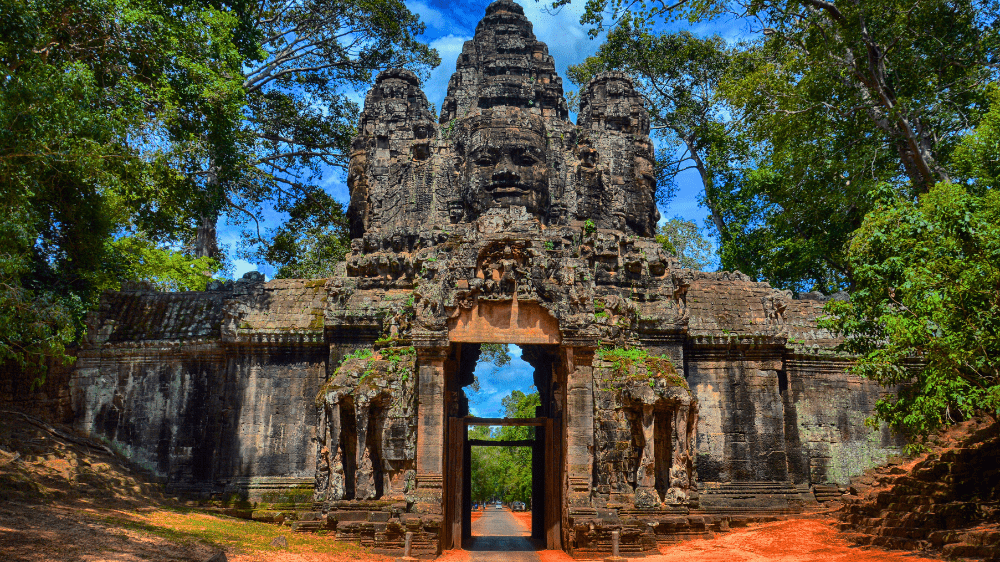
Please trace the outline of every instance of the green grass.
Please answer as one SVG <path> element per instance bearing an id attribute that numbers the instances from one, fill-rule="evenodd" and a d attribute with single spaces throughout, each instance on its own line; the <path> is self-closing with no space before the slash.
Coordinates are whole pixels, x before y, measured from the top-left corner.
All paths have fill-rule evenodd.
<path id="1" fill-rule="evenodd" d="M 230 553 L 259 551 L 268 552 L 316 553 L 371 556 L 354 544 L 334 541 L 333 534 L 293 533 L 290 527 L 207 513 L 195 509 L 175 508 L 166 508 L 147 512 L 129 511 L 117 511 L 103 518 L 104 522 L 119 528 L 152 535 L 185 545 L 196 543 L 207 544 Z M 269 543 L 279 536 L 285 536 L 288 543 L 288 548 L 272 548 Z"/>

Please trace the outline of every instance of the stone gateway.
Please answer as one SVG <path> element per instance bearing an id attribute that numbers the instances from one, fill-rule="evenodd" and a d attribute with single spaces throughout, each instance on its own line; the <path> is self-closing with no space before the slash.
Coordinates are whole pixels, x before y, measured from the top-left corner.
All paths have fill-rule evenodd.
<path id="1" fill-rule="evenodd" d="M 103 296 L 71 381 L 76 426 L 104 439 L 175 491 L 218 499 L 259 520 L 296 520 L 296 530 L 329 529 L 339 538 L 398 554 L 412 531 L 414 555 L 430 556 L 460 545 L 470 530 L 469 425 L 506 423 L 533 426 L 533 534 L 549 546 L 587 557 L 611 552 L 611 531 L 620 531 L 623 553 L 649 551 L 658 543 L 718 530 L 751 518 L 802 511 L 836 491 L 836 486 L 898 451 L 897 440 L 863 426 L 881 389 L 846 372 L 851 359 L 835 352 L 836 338 L 815 326 L 825 297 L 811 293 L 795 298 L 739 273 L 687 271 L 652 238 L 658 217 L 648 115 L 628 76 L 614 72 L 596 77 L 582 93 L 578 122 L 571 124 L 555 65 L 517 3 L 494 1 L 458 60 L 438 119 L 409 70 L 382 71 L 366 99 L 349 165 L 351 252 L 329 280 L 265 280 L 254 272 L 235 282 L 214 281 L 206 292 L 158 293 L 139 286 Z M 518 344 L 532 367 L 541 402 L 534 418 L 500 421 L 471 418 L 463 387 L 470 384 L 482 343 Z"/>

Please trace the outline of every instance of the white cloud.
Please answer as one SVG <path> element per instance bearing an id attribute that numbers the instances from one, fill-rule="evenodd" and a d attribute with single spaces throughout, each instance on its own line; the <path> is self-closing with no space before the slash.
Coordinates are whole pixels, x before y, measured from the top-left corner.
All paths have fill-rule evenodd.
<path id="1" fill-rule="evenodd" d="M 325 167 L 324 178 L 319 185 L 332 197 L 346 207 L 349 203 L 350 197 L 348 186 L 346 181 L 347 175 L 346 171 L 341 168 Z"/>
<path id="2" fill-rule="evenodd" d="M 578 22 L 584 11 L 585 2 L 576 2 L 563 7 L 554 13 L 546 9 L 547 2 L 521 2 L 526 17 L 532 24 L 536 38 L 546 44 L 555 60 L 557 72 L 564 80 L 564 90 L 576 89 L 568 80 L 567 75 L 568 67 L 582 62 L 595 53 L 603 40 L 603 35 L 595 39 L 590 39 L 587 29 Z"/>
<path id="3" fill-rule="evenodd" d="M 512 357 L 511 363 L 501 368 L 497 368 L 493 365 L 488 363 L 480 363 L 475 370 L 475 374 L 480 384 L 480 391 L 474 392 L 470 386 L 464 389 L 470 403 L 470 410 L 473 415 L 480 417 L 503 417 L 504 413 L 501 401 L 514 390 L 519 390 L 525 393 L 535 392 L 533 376 L 534 368 L 529 364 L 521 359 L 521 349 L 511 344 L 508 348 Z"/>
<path id="4" fill-rule="evenodd" d="M 247 261 L 241 259 L 233 260 L 233 273 L 234 279 L 239 279 L 246 273 L 252 271 L 257 271 L 257 266 Z"/>
<path id="5" fill-rule="evenodd" d="M 405 2 L 406 7 L 413 13 L 419 15 L 421 21 L 426 24 L 428 28 L 444 30 L 449 27 L 448 17 L 442 12 L 430 6 L 425 2 L 418 0 L 409 0 Z"/>
<path id="6" fill-rule="evenodd" d="M 430 42 L 430 46 L 437 50 L 441 58 L 441 64 L 431 72 L 429 79 L 422 85 L 422 89 L 429 100 L 439 112 L 444 99 L 447 93 L 447 88 L 451 75 L 455 72 L 457 59 L 461 52 L 465 42 L 472 39 L 472 35 L 461 35 L 449 34 L 440 37 Z"/>

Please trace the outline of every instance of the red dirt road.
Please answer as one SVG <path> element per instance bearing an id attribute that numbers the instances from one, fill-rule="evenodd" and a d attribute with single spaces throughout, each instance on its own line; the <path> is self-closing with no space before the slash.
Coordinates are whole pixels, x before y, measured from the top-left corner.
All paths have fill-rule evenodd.
<path id="1" fill-rule="evenodd" d="M 942 560 L 918 554 L 852 546 L 835 528 L 832 519 L 793 519 L 785 521 L 755 525 L 721 534 L 712 539 L 688 541 L 662 548 L 659 555 L 648 555 L 643 562 L 938 562 Z M 541 562 L 572 562 L 573 558 L 561 551 L 543 550 L 536 552 Z M 471 560 L 468 551 L 447 551 L 439 560 L 443 562 L 465 562 Z M 526 528 L 530 528 L 530 513 L 515 513 L 514 515 Z M 503 553 L 497 553 L 497 562 L 504 560 Z"/>

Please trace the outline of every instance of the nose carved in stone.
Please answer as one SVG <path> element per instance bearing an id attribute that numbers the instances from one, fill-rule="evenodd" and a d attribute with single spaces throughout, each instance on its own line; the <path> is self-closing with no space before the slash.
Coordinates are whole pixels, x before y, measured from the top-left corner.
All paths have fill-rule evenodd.
<path id="1" fill-rule="evenodd" d="M 501 185 L 514 185 L 520 182 L 521 177 L 509 157 L 505 156 L 497 165 L 492 175 L 492 180 L 494 184 Z"/>

